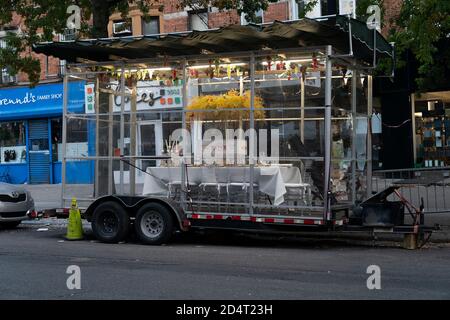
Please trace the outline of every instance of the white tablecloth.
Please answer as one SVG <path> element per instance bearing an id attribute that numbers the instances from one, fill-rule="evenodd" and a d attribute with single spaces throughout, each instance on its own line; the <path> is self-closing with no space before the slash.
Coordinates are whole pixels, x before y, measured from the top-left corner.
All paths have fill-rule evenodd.
<path id="1" fill-rule="evenodd" d="M 259 191 L 267 195 L 273 199 L 273 204 L 278 205 L 284 202 L 284 196 L 286 193 L 285 183 L 292 182 L 292 180 L 300 177 L 300 173 L 299 168 L 295 167 L 273 166 L 265 167 L 254 167 L 254 183 L 258 184 Z M 238 183 L 250 181 L 250 167 L 187 167 L 187 175 L 189 183 L 199 185 L 202 183 Z M 171 182 L 181 182 L 181 167 L 148 167 L 144 182 L 143 195 L 168 195 L 168 184 Z"/>

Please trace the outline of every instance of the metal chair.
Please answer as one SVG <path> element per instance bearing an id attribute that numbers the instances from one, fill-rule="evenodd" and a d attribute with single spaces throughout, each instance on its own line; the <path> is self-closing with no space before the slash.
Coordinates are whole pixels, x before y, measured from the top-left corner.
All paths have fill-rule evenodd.
<path id="1" fill-rule="evenodd" d="M 297 205 L 297 200 L 301 200 L 305 205 L 309 205 L 311 198 L 311 185 L 308 183 L 303 182 L 303 181 L 299 168 L 295 167 L 281 167 L 280 170 L 284 183 L 287 193 L 287 201 L 293 203 L 293 205 Z"/>
<path id="2" fill-rule="evenodd" d="M 248 191 L 251 185 L 250 182 L 250 170 L 249 166 L 244 168 L 230 168 L 228 175 L 226 190 L 227 190 L 227 201 L 229 204 L 232 197 L 234 202 L 244 203 L 248 203 Z M 254 193 L 259 190 L 259 186 L 257 183 L 253 182 Z"/>
<path id="3" fill-rule="evenodd" d="M 216 210 L 220 212 L 222 201 L 221 203 L 222 189 L 226 189 L 227 183 L 223 182 L 219 182 L 217 176 L 216 171 L 216 167 L 212 166 L 210 167 L 206 167 L 202 168 L 202 183 L 198 184 L 201 192 L 201 201 L 210 202 L 212 200 L 216 200 L 217 204 Z M 210 205 L 208 203 L 208 209 L 210 209 Z"/>

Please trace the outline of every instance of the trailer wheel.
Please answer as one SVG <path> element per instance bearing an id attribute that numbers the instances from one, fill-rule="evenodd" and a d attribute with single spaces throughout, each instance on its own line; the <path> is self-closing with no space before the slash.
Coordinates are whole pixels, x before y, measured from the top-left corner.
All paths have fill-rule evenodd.
<path id="1" fill-rule="evenodd" d="M 172 215 L 166 207 L 157 203 L 149 203 L 144 205 L 138 210 L 134 224 L 136 233 L 139 239 L 145 244 L 158 245 L 166 242 L 171 238 L 174 227 Z"/>
<path id="2" fill-rule="evenodd" d="M 100 241 L 108 243 L 117 243 L 124 239 L 128 235 L 130 222 L 128 214 L 124 208 L 119 204 L 113 201 L 109 201 L 101 204 L 94 210 L 91 223 L 94 236 Z"/>

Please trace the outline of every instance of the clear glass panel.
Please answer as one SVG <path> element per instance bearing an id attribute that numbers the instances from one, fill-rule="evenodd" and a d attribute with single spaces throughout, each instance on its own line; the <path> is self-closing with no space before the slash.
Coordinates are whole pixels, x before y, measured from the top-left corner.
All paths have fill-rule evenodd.
<path id="1" fill-rule="evenodd" d="M 165 61 L 115 66 L 105 66 L 72 70 L 83 76 L 69 77 L 68 96 L 68 111 L 66 115 L 65 195 L 68 200 L 80 190 L 80 198 L 93 198 L 112 193 L 168 196 L 198 212 L 249 213 L 252 198 L 254 213 L 273 213 L 281 215 L 323 215 L 325 137 L 324 133 L 325 89 L 325 57 L 319 52 L 288 53 L 256 57 L 253 102 L 251 92 L 250 57 L 229 57 L 217 59 L 188 60 L 184 71 L 180 61 Z M 333 202 L 349 202 L 363 197 L 365 187 L 367 123 L 367 97 L 363 78 L 355 75 L 355 100 L 352 95 L 353 75 L 340 67 L 333 70 L 332 147 L 332 180 Z M 52 123 L 52 151 L 58 160 L 63 158 L 61 140 L 57 133 L 61 125 L 56 118 Z M 253 104 L 254 110 L 252 123 L 250 109 Z"/>

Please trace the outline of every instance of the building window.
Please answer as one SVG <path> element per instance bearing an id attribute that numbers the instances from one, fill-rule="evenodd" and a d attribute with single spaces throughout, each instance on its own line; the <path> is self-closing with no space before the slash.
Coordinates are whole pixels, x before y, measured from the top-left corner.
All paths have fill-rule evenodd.
<path id="1" fill-rule="evenodd" d="M 314 0 L 291 0 L 292 16 L 293 19 L 298 19 L 305 16 L 309 18 L 317 18 L 323 16 L 332 15 L 336 14 L 338 5 L 340 0 L 319 0 L 315 6 L 309 12 L 305 12 L 307 4 Z"/>
<path id="2" fill-rule="evenodd" d="M 0 159 L 1 163 L 19 163 L 26 162 L 26 136 L 25 123 L 22 121 L 18 121 L 14 122 L 4 122 L 0 123 Z"/>
<path id="3" fill-rule="evenodd" d="M 117 20 L 113 22 L 113 36 L 115 37 L 132 36 L 132 32 L 131 23 L 127 22 L 123 20 Z"/>
<path id="4" fill-rule="evenodd" d="M 88 155 L 88 135 L 87 122 L 79 119 L 71 119 L 67 121 L 67 125 L 66 156 L 71 157 L 84 157 Z M 62 162 L 62 118 L 51 119 L 51 136 L 52 152 L 53 162 Z"/>
<path id="5" fill-rule="evenodd" d="M 142 20 L 142 34 L 145 35 L 149 35 L 158 34 L 160 33 L 159 22 L 159 17 L 157 16 L 151 16 L 153 17 L 149 17 L 146 21 L 143 17 Z"/>
<path id="6" fill-rule="evenodd" d="M 12 84 L 16 82 L 16 78 L 15 76 L 11 76 L 8 70 L 8 68 L 2 68 L 0 72 L 1 73 L 1 77 L 0 82 L 2 84 Z"/>
<path id="7" fill-rule="evenodd" d="M 256 21 L 252 22 L 253 23 L 261 24 L 264 23 L 264 11 L 262 9 L 256 12 L 255 13 L 256 17 Z M 245 18 L 245 14 L 242 14 L 241 17 L 241 25 L 246 25 L 250 23 Z"/>
<path id="8" fill-rule="evenodd" d="M 4 68 L 0 68 L 0 84 L 9 84 L 14 83 L 17 81 L 16 76 L 11 76 L 9 71 L 7 67 L 2 67 Z M 7 47 L 6 41 L 4 39 L 0 39 L 0 49 L 6 49 Z"/>
<path id="9" fill-rule="evenodd" d="M 189 12 L 189 29 L 192 30 L 200 31 L 207 30 L 208 28 L 208 14 L 205 10 L 205 12 L 200 12 L 196 11 L 194 12 Z"/>
<path id="10" fill-rule="evenodd" d="M 67 60 L 59 60 L 59 74 L 60 76 L 64 76 L 65 75 L 66 61 Z"/>

